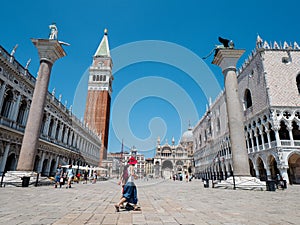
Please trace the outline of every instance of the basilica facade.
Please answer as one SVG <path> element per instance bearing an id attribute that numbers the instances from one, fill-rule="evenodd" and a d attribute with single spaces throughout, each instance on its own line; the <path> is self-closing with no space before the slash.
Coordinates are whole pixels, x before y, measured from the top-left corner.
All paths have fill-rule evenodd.
<path id="1" fill-rule="evenodd" d="M 166 140 L 165 144 L 161 144 L 159 136 L 157 140 L 156 153 L 153 161 L 154 163 L 154 175 L 157 179 L 159 177 L 168 178 L 172 177 L 175 175 L 179 177 L 183 177 L 187 174 L 191 175 L 193 172 L 193 136 L 192 129 L 190 126 L 187 131 L 184 132 L 178 145 L 175 145 L 175 140 L 176 139 L 172 138 L 172 142 L 170 145 Z"/>
<path id="2" fill-rule="evenodd" d="M 285 41 L 282 45 L 275 42 L 271 44 L 264 41 L 258 36 L 255 48 L 237 72 L 238 86 L 238 93 L 240 102 L 243 107 L 244 123 L 244 136 L 249 158 L 249 165 L 251 175 L 262 180 L 278 179 L 278 178 L 286 180 L 289 184 L 300 184 L 300 178 L 300 87 L 300 49 L 297 43 L 289 44 Z M 195 172 L 199 177 L 222 180 L 234 174 L 233 166 L 226 105 L 225 98 L 225 91 L 223 91 L 209 107 L 203 116 L 193 129 L 194 148 Z"/>
<path id="3" fill-rule="evenodd" d="M 71 108 L 67 108 L 61 101 L 61 96 L 57 100 L 54 90 L 52 93 L 48 92 L 45 105 L 42 123 L 37 150 L 35 156 L 34 171 L 40 173 L 44 176 L 53 176 L 56 170 L 57 164 L 65 164 L 97 166 L 100 158 L 99 149 L 101 149 L 101 139 L 100 135 L 95 133 L 91 130 L 82 122 L 72 114 Z M 2 174 L 8 171 L 15 171 L 17 166 L 23 137 L 32 99 L 33 92 L 35 87 L 36 79 L 28 70 L 30 60 L 25 67 L 18 62 L 14 57 L 15 49 L 10 53 L 0 45 L 0 173 Z"/>

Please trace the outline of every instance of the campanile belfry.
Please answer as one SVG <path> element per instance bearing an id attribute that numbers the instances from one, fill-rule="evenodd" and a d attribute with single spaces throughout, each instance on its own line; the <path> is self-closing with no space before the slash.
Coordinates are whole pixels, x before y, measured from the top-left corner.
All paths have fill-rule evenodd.
<path id="1" fill-rule="evenodd" d="M 111 101 L 112 85 L 113 78 L 112 71 L 112 62 L 107 35 L 107 30 L 105 29 L 103 37 L 94 55 L 92 64 L 89 69 L 88 91 L 85 112 L 84 119 L 89 128 L 96 131 L 97 133 L 101 135 L 102 145 L 100 151 L 100 156 L 99 167 L 102 163 L 102 160 L 107 158 L 108 135 L 109 131 L 110 105 Z"/>

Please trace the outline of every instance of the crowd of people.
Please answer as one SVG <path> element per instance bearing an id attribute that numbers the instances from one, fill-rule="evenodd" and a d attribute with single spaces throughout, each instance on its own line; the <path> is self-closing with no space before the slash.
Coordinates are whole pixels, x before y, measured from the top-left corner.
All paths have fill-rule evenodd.
<path id="1" fill-rule="evenodd" d="M 66 187 L 67 189 L 72 187 L 72 183 L 75 182 L 79 183 L 81 180 L 83 184 L 87 184 L 89 179 L 89 172 L 86 170 L 84 170 L 81 174 L 79 171 L 75 174 L 74 170 L 72 167 L 72 165 L 69 165 L 68 167 L 64 172 L 64 168 L 63 170 L 62 165 L 58 165 L 55 176 L 55 184 L 54 186 L 55 188 L 60 187 L 60 189 L 63 185 L 67 184 Z M 91 183 L 95 184 L 97 180 L 97 173 L 98 172 L 94 171 L 91 177 Z"/>

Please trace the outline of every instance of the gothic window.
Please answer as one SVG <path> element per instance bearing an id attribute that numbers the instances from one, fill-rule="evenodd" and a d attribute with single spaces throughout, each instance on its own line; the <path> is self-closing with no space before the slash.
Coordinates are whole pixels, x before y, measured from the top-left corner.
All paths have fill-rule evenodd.
<path id="1" fill-rule="evenodd" d="M 263 121 L 266 122 L 267 120 L 267 116 L 265 114 L 263 117 Z"/>
<path id="2" fill-rule="evenodd" d="M 106 81 L 106 76 L 105 75 L 101 75 L 100 77 L 100 81 Z"/>
<path id="3" fill-rule="evenodd" d="M 246 89 L 245 92 L 244 96 L 244 100 L 245 108 L 247 109 L 251 107 L 252 105 L 252 100 L 251 93 L 249 89 Z"/>
<path id="4" fill-rule="evenodd" d="M 271 141 L 275 141 L 276 140 L 275 135 L 275 133 L 273 129 L 272 128 L 272 127 L 270 123 L 268 123 L 268 128 L 270 131 L 270 139 Z"/>
<path id="5" fill-rule="evenodd" d="M 252 148 L 252 141 L 251 140 L 250 133 L 248 133 L 248 140 L 249 148 Z"/>
<path id="6" fill-rule="evenodd" d="M 1 111 L 1 116 L 6 117 L 8 118 L 9 114 L 10 111 L 13 105 L 13 94 L 11 90 L 9 90 L 5 95 L 3 102 L 2 108 Z"/>
<path id="7" fill-rule="evenodd" d="M 100 79 L 99 75 L 97 75 L 96 80 L 97 81 L 99 81 L 99 77 Z"/>
<path id="8" fill-rule="evenodd" d="M 297 88 L 298 88 L 298 92 L 300 95 L 300 73 L 299 73 L 296 78 Z"/>
<path id="9" fill-rule="evenodd" d="M 254 146 L 257 146 L 257 143 L 255 139 L 255 134 L 253 130 L 252 131 L 252 136 L 254 140 Z"/>
<path id="10" fill-rule="evenodd" d="M 221 119 L 217 118 L 217 122 L 216 129 L 217 127 L 217 132 L 220 132 L 220 120 Z"/>
<path id="11" fill-rule="evenodd" d="M 200 133 L 199 138 L 199 146 L 203 145 L 202 144 L 202 138 Z"/>
<path id="12" fill-rule="evenodd" d="M 284 121 L 282 121 L 280 122 L 280 126 L 279 135 L 281 140 L 290 140 L 289 133 L 289 132 L 286 125 Z"/>
<path id="13" fill-rule="evenodd" d="M 293 130 L 292 131 L 293 135 L 293 139 L 296 140 L 300 140 L 300 133 L 299 126 L 294 120 L 292 123 Z"/>
<path id="14" fill-rule="evenodd" d="M 96 75 L 93 75 L 93 81 L 96 81 Z"/>
<path id="15" fill-rule="evenodd" d="M 268 143 L 267 133 L 264 131 L 266 130 L 264 126 L 263 127 L 263 134 L 262 132 L 264 143 Z"/>
<path id="16" fill-rule="evenodd" d="M 258 141 L 259 145 L 262 145 L 262 139 L 258 128 L 256 128 L 256 132 L 258 137 Z"/>
<path id="17" fill-rule="evenodd" d="M 21 103 L 21 106 L 20 106 L 17 118 L 17 123 L 21 124 L 22 125 L 26 125 L 24 124 L 23 124 L 22 123 L 24 119 L 25 114 L 27 106 L 27 103 L 24 99 Z"/>

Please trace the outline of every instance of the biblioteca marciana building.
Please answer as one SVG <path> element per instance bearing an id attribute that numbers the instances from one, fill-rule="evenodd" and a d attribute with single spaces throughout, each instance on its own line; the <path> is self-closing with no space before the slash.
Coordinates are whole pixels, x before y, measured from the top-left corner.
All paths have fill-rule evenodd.
<path id="1" fill-rule="evenodd" d="M 251 175 L 262 180 L 275 179 L 279 176 L 291 184 L 300 184 L 300 68 L 300 49 L 297 43 L 289 44 L 285 41 L 282 47 L 277 43 L 269 44 L 258 36 L 257 40 L 256 47 L 238 71 L 238 92 L 240 101 L 243 106 L 244 120 L 244 135 L 247 148 Z M 208 109 L 205 114 L 196 125 L 193 130 L 194 148 L 195 172 L 197 176 L 212 179 L 225 179 L 232 175 L 232 158 L 226 105 L 224 92 L 222 92 L 213 103 L 209 105 Z"/>
<path id="2" fill-rule="evenodd" d="M 102 144 L 107 144 L 107 120 L 106 116 L 103 123 L 101 118 L 100 124 L 104 123 L 96 132 L 89 127 L 73 115 L 71 107 L 67 108 L 61 101 L 61 94 L 58 99 L 55 96 L 55 91 L 47 93 L 39 139 L 35 158 L 33 171 L 39 173 L 44 176 L 53 176 L 59 163 L 64 165 L 71 164 L 81 166 L 86 166 L 97 167 L 101 158 L 106 157 L 106 151 L 101 155 Z M 35 87 L 36 79 L 28 70 L 30 59 L 25 67 L 20 64 L 15 58 L 16 46 L 11 53 L 0 46 L 0 173 L 2 174 L 8 171 L 16 171 L 19 158 L 22 141 Z M 108 51 L 106 32 L 101 43 L 106 46 L 100 45 L 97 52 L 100 54 Z M 111 61 L 109 57 L 102 57 L 105 69 L 110 66 L 105 63 Z M 98 76 L 92 73 L 92 77 L 96 77 L 95 81 L 99 80 Z M 94 55 L 94 61 L 99 56 Z M 109 114 L 105 108 L 105 115 Z M 102 138 L 100 132 L 102 132 L 104 143 Z M 107 82 L 112 83 L 108 78 Z"/>

